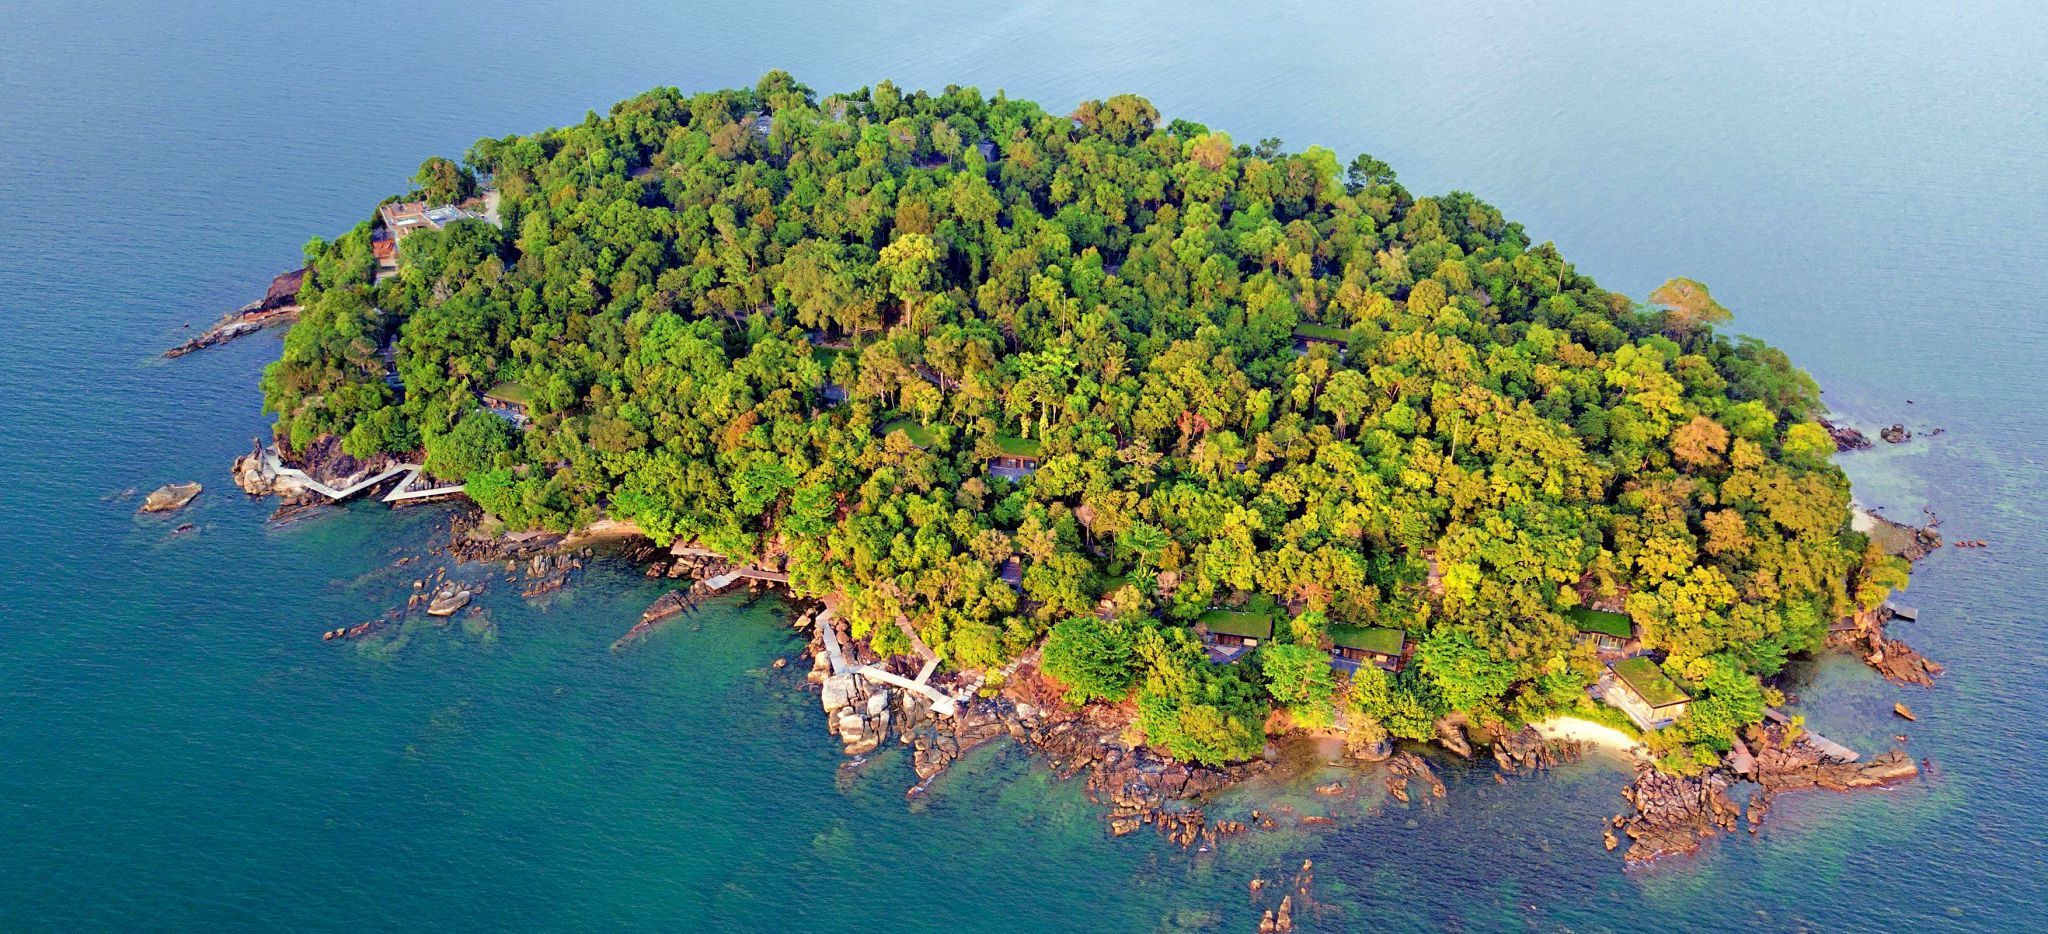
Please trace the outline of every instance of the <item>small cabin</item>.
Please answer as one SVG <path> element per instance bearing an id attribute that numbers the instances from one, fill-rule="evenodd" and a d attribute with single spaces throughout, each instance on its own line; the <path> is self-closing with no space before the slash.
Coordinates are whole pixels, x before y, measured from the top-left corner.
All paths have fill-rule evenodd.
<path id="1" fill-rule="evenodd" d="M 748 121 L 748 126 L 752 133 L 762 139 L 768 138 L 772 132 L 773 126 L 773 116 L 764 112 L 753 115 Z"/>
<path id="2" fill-rule="evenodd" d="M 1007 436 L 997 436 L 994 440 L 995 453 L 987 459 L 990 474 L 1020 481 L 1038 470 L 1042 456 L 1041 446 L 1036 440 Z"/>
<path id="3" fill-rule="evenodd" d="M 996 145 L 992 140 L 985 139 L 978 141 L 975 145 L 984 163 L 994 163 L 1000 157 Z"/>
<path id="4" fill-rule="evenodd" d="M 1611 678 L 1604 679 L 1603 698 L 1611 705 L 1623 711 L 1643 730 L 1654 730 L 1667 726 L 1684 714 L 1690 699 L 1648 656 L 1636 656 L 1611 663 L 1609 667 Z"/>
<path id="5" fill-rule="evenodd" d="M 1197 624 L 1204 641 L 1214 644 L 1254 647 L 1271 638 L 1274 622 L 1271 614 L 1231 610 L 1218 608 L 1207 611 L 1198 618 Z"/>
<path id="6" fill-rule="evenodd" d="M 1362 664 L 1370 663 L 1388 672 L 1399 672 L 1405 664 L 1406 639 L 1404 631 L 1392 628 L 1339 625 L 1332 625 L 1329 630 L 1332 643 L 1331 653 L 1333 666 L 1354 672 Z"/>
<path id="7" fill-rule="evenodd" d="M 526 428 L 531 420 L 531 392 L 524 384 L 508 381 L 499 383 L 480 395 L 480 400 L 486 409 L 509 422 L 516 428 Z"/>
<path id="8" fill-rule="evenodd" d="M 1021 593 L 1023 586 L 1023 564 L 1020 557 L 1013 555 L 998 565 L 997 570 L 998 578 Z"/>
<path id="9" fill-rule="evenodd" d="M 1566 612 L 1566 616 L 1576 627 L 1580 641 L 1590 641 L 1604 652 L 1625 652 L 1634 640 L 1634 626 L 1630 618 L 1625 614 L 1582 607 L 1577 607 Z"/>
<path id="10" fill-rule="evenodd" d="M 1294 349 L 1297 354 L 1307 354 L 1314 345 L 1323 344 L 1335 347 L 1340 360 L 1347 353 L 1350 340 L 1350 332 L 1346 329 L 1318 324 L 1302 324 L 1293 331 Z"/>

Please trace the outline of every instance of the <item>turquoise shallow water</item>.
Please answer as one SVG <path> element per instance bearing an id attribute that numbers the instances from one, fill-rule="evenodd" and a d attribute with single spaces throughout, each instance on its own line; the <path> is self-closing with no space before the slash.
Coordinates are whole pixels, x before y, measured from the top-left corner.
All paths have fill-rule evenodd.
<path id="1" fill-rule="evenodd" d="M 0 928 L 705 928 L 827 930 L 858 920 L 906 930 L 1251 928 L 1245 881 L 1316 860 L 1319 929 L 2040 928 L 2048 869 L 2044 704 L 2044 384 L 2048 131 L 2048 14 L 2028 3 L 1719 4 L 1696 10 L 1602 0 L 1570 5 L 1455 1 L 1430 5 L 1279 3 L 1250 16 L 1219 5 L 754 4 L 715 12 L 675 3 L 314 6 L 132 2 L 11 9 L 0 54 L 0 314 L 0 733 Z M 374 616 L 410 586 L 390 561 L 435 534 L 438 511 L 361 508 L 279 529 L 228 485 L 224 465 L 264 428 L 253 386 L 274 335 L 168 363 L 153 354 L 260 289 L 310 235 L 346 228 L 430 153 L 457 153 L 474 138 L 559 123 L 653 85 L 727 87 L 779 66 L 828 91 L 890 77 L 909 87 L 970 83 L 1061 106 L 1125 90 L 1237 134 L 1381 155 L 1417 190 L 1474 189 L 1609 285 L 1639 294 L 1675 273 L 1707 280 L 1748 331 L 1787 348 L 1853 421 L 1947 431 L 1846 461 L 1863 499 L 1908 516 L 1931 504 L 1952 537 L 1989 539 L 1985 552 L 1947 551 L 1924 563 L 1909 597 L 1925 618 L 1903 633 L 1952 670 L 1933 692 L 1895 689 L 1842 658 L 1809 665 L 1806 713 L 1829 736 L 1870 749 L 1901 728 L 1885 711 L 1904 698 L 1921 714 L 1908 748 L 1937 762 L 1935 779 L 1882 795 L 1785 798 L 1760 840 L 1723 839 L 1699 858 L 1628 876 L 1598 846 L 1597 821 L 1619 808 L 1620 774 L 1599 760 L 1499 787 L 1487 771 L 1447 767 L 1448 801 L 1186 857 L 1145 834 L 1111 842 L 1073 784 L 1053 781 L 1012 748 L 985 751 L 911 803 L 900 755 L 847 776 L 798 675 L 767 666 L 796 648 L 772 604 L 724 604 L 623 654 L 605 650 L 657 590 L 613 568 L 541 604 L 489 593 L 490 636 L 425 626 L 361 648 L 320 643 L 319 631 Z M 183 537 L 108 495 L 194 477 L 208 483 Z"/>

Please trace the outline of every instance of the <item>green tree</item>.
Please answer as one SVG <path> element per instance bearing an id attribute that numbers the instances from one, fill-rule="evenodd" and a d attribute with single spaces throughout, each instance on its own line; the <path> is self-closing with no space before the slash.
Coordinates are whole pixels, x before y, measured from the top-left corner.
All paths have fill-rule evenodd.
<path id="1" fill-rule="evenodd" d="M 1302 725 L 1317 728 L 1327 727 L 1333 722 L 1335 681 L 1327 655 L 1318 649 L 1300 645 L 1269 643 L 1258 648 L 1257 656 L 1270 696 Z"/>
<path id="2" fill-rule="evenodd" d="M 1132 637 L 1123 625 L 1091 616 L 1075 616 L 1062 621 L 1053 627 L 1044 644 L 1041 667 L 1045 673 L 1066 686 L 1065 699 L 1070 703 L 1079 704 L 1094 700 L 1119 700 L 1128 695 L 1138 676 L 1138 660 L 1134 654 Z"/>
<path id="3" fill-rule="evenodd" d="M 431 433 L 426 438 L 426 471 L 434 476 L 449 479 L 466 479 L 472 475 L 496 466 L 500 456 L 510 452 L 514 441 L 511 430 L 504 420 L 488 412 L 473 411 L 446 433 Z"/>
<path id="4" fill-rule="evenodd" d="M 413 178 L 414 183 L 429 204 L 438 205 L 455 204 L 473 197 L 477 192 L 477 183 L 473 174 L 466 168 L 446 158 L 435 156 L 424 161 Z"/>

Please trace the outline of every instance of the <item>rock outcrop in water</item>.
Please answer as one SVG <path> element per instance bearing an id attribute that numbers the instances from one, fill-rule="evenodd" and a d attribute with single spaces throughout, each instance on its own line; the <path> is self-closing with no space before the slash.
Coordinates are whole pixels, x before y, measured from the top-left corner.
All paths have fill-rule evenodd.
<path id="1" fill-rule="evenodd" d="M 1834 442 L 1838 452 L 1846 452 L 1867 449 L 1873 446 L 1869 438 L 1860 431 L 1852 427 L 1835 423 L 1826 418 L 1821 418 L 1817 421 L 1828 433 Z"/>
<path id="2" fill-rule="evenodd" d="M 1442 799 L 1447 795 L 1447 788 L 1425 760 L 1412 752 L 1399 752 L 1387 761 L 1384 779 L 1388 792 L 1397 800 L 1405 803 L 1411 801 L 1410 782 L 1419 783 L 1433 798 Z"/>
<path id="3" fill-rule="evenodd" d="M 1572 740 L 1550 740 L 1543 737 L 1532 727 L 1526 725 L 1516 730 L 1496 735 L 1491 748 L 1494 758 L 1502 770 L 1509 773 L 1532 772 L 1553 768 L 1557 765 L 1577 761 L 1583 754 L 1583 744 Z"/>
<path id="4" fill-rule="evenodd" d="M 193 482 L 178 484 L 168 484 L 153 491 L 149 494 L 140 508 L 141 512 L 154 513 L 175 511 L 183 508 L 199 495 L 203 488 L 201 484 Z"/>
<path id="5" fill-rule="evenodd" d="M 469 604 L 475 593 L 469 586 L 451 581 L 443 584 L 429 599 L 426 610 L 427 615 L 439 617 L 450 617 Z"/>
<path id="6" fill-rule="evenodd" d="M 1632 815 L 1616 817 L 1614 825 L 1632 841 L 1624 857 L 1627 863 L 1640 864 L 1666 856 L 1695 852 L 1706 838 L 1737 829 L 1744 813 L 1728 794 L 1733 783 L 1746 777 L 1761 788 L 1751 799 L 1747 820 L 1753 830 L 1762 823 L 1776 793 L 1814 789 L 1844 791 L 1884 787 L 1916 777 L 1920 769 L 1904 751 L 1894 748 L 1862 762 L 1843 759 L 1784 724 L 1768 723 L 1748 730 L 1748 740 L 1721 765 L 1696 776 L 1674 776 L 1644 765 L 1624 796 L 1634 808 Z M 1608 849 L 1616 842 L 1608 830 Z"/>
<path id="7" fill-rule="evenodd" d="M 1853 619 L 1854 624 L 1830 633 L 1827 644 L 1857 652 L 1869 666 L 1893 683 L 1932 687 L 1934 677 L 1946 670 L 1942 665 L 1922 655 L 1904 642 L 1887 636 L 1887 627 L 1896 617 L 1888 607 L 1858 613 Z"/>
<path id="8" fill-rule="evenodd" d="M 167 358 L 175 358 L 277 325 L 290 323 L 296 320 L 302 309 L 296 299 L 308 269 L 302 268 L 275 276 L 263 298 L 249 303 L 217 320 L 199 336 L 161 354 Z"/>
<path id="9" fill-rule="evenodd" d="M 1716 769 L 1698 776 L 1676 776 L 1646 765 L 1639 768 L 1635 783 L 1622 793 L 1635 810 L 1633 815 L 1616 823 L 1631 842 L 1623 858 L 1630 864 L 1644 863 L 1666 856 L 1695 852 L 1704 839 L 1736 829 L 1741 809 L 1726 795 L 1731 779 L 1725 770 Z"/>

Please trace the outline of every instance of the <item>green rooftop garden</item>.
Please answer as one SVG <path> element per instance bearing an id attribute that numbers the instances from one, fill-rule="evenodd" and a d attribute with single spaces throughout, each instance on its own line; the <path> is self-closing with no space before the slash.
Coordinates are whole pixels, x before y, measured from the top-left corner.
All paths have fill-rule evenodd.
<path id="1" fill-rule="evenodd" d="M 1688 696 L 1662 672 L 1660 668 L 1646 656 L 1636 656 L 1616 662 L 1611 666 L 1613 671 L 1651 707 L 1660 707 L 1689 700 Z"/>
<path id="2" fill-rule="evenodd" d="M 506 381 L 498 383 L 482 395 L 487 401 L 516 404 L 522 406 L 530 406 L 532 398 L 532 390 L 522 383 L 515 381 Z"/>
<path id="3" fill-rule="evenodd" d="M 1004 435 L 997 435 L 994 439 L 994 445 L 1004 455 L 1036 458 L 1041 456 L 1041 444 L 1036 440 Z"/>
<path id="4" fill-rule="evenodd" d="M 909 419 L 900 419 L 886 424 L 881 432 L 885 436 L 900 430 L 909 438 L 911 442 L 921 448 L 929 448 L 936 442 L 930 428 Z"/>
<path id="5" fill-rule="evenodd" d="M 1388 656 L 1397 656 L 1401 654 L 1405 640 L 1405 634 L 1400 630 L 1390 628 L 1343 625 L 1333 625 L 1328 628 L 1332 639 L 1338 647 L 1355 649 Z"/>
<path id="6" fill-rule="evenodd" d="M 1221 609 L 1212 609 L 1198 617 L 1198 622 L 1206 627 L 1210 633 L 1265 640 L 1270 638 L 1275 620 L 1270 613 L 1245 612 Z"/>
<path id="7" fill-rule="evenodd" d="M 1605 635 L 1621 639 L 1628 639 L 1633 635 L 1630 618 L 1624 614 L 1579 607 L 1569 610 L 1565 614 L 1576 626 L 1580 632 Z"/>

